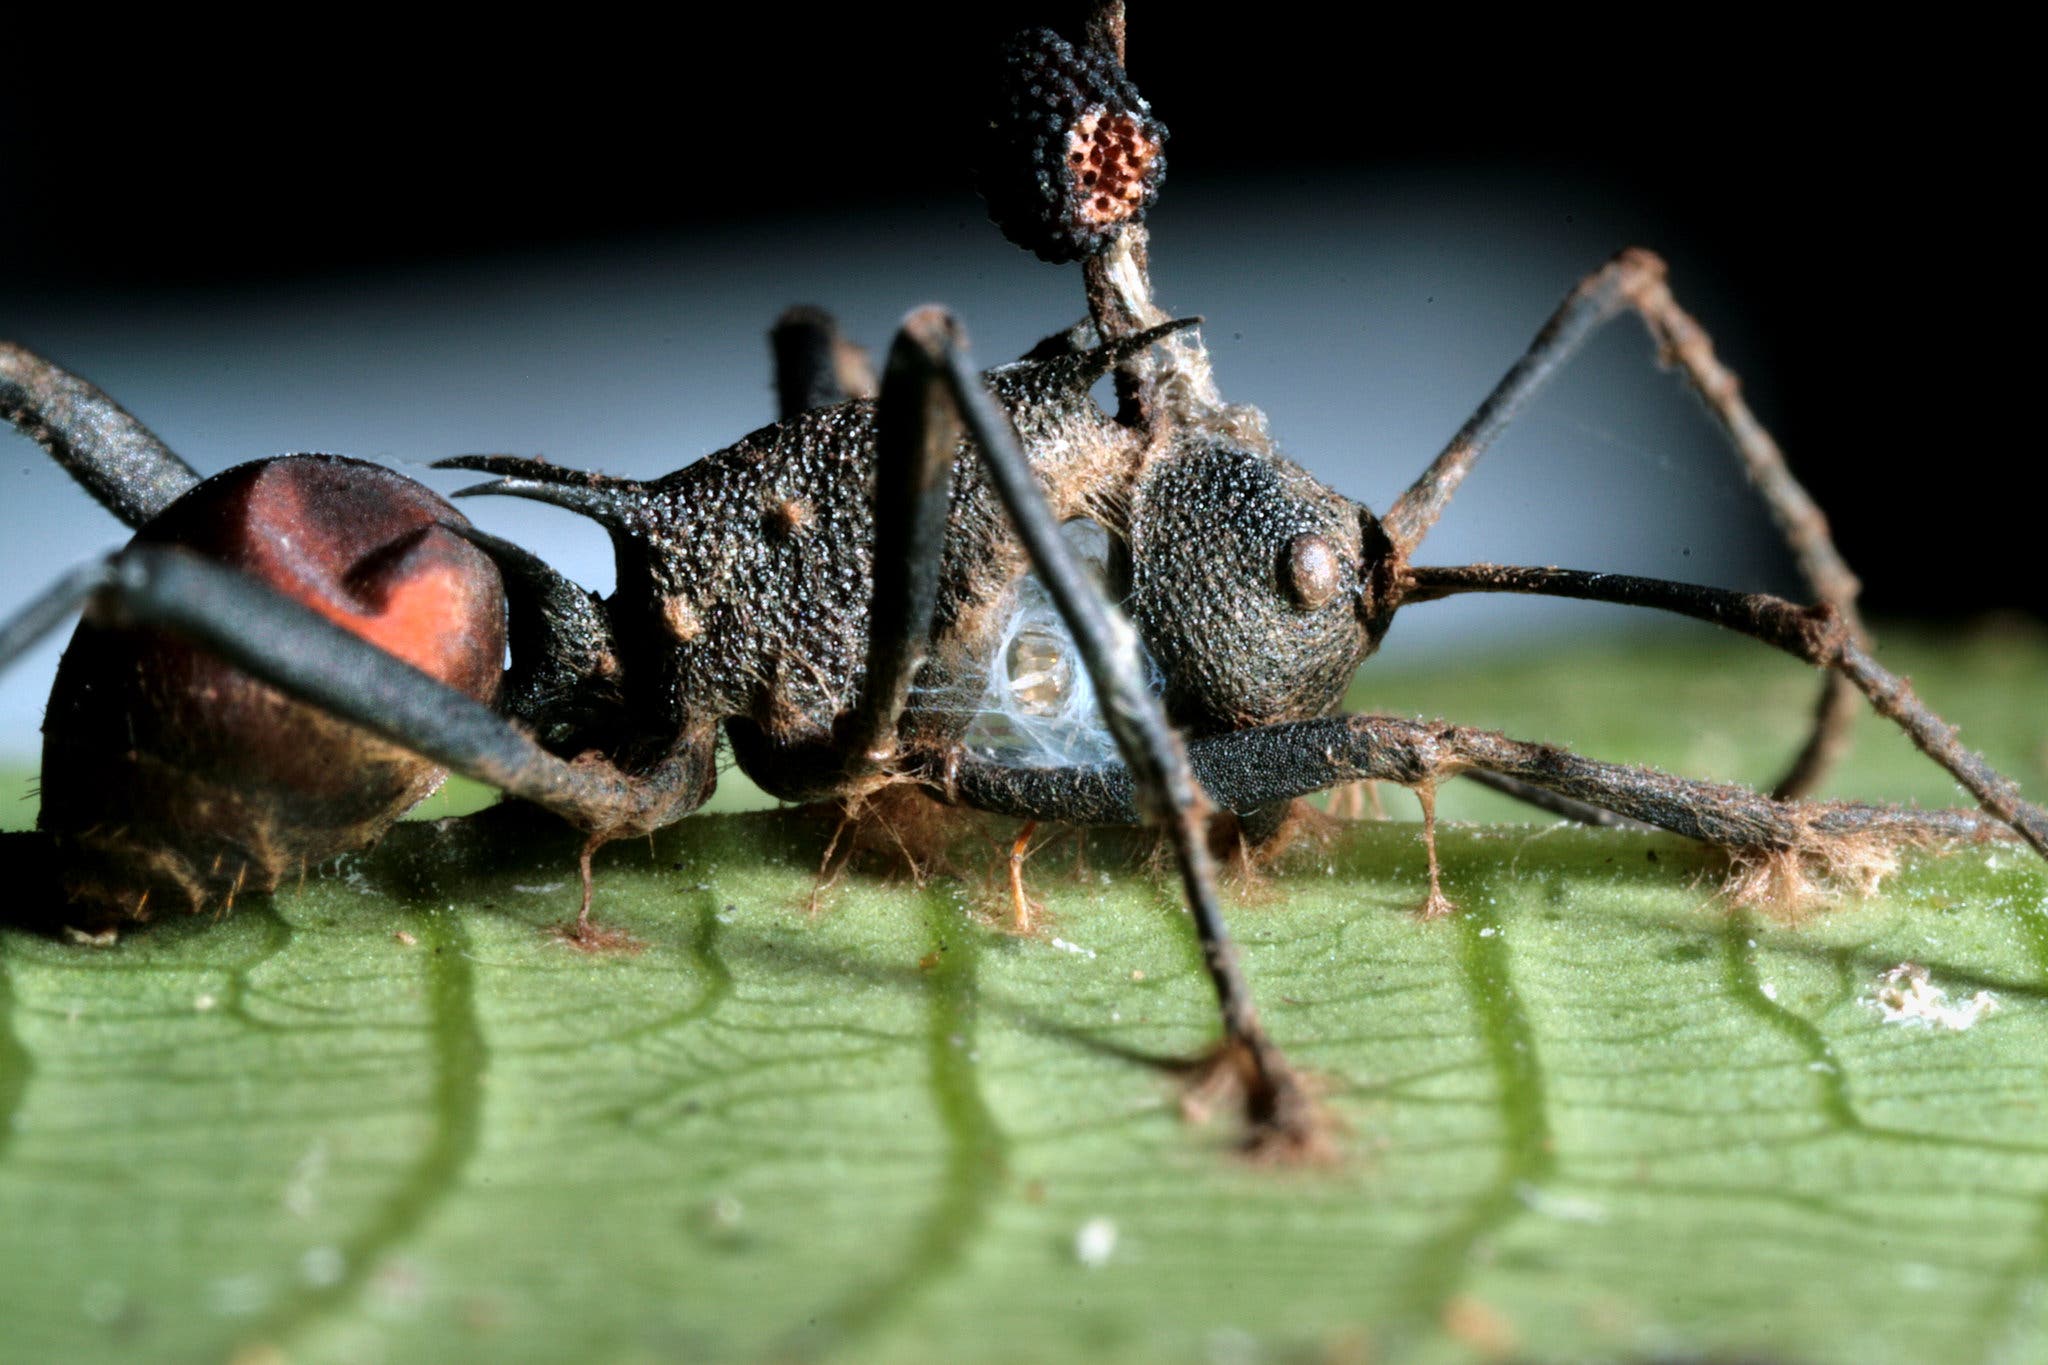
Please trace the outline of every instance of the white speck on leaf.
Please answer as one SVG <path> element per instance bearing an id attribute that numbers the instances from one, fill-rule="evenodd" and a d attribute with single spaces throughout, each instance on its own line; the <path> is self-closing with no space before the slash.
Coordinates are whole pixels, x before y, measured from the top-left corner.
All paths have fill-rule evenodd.
<path id="1" fill-rule="evenodd" d="M 317 1211 L 319 1202 L 319 1186 L 328 1171 L 328 1150 L 324 1140 L 316 1140 L 294 1164 L 281 1196 L 281 1202 L 288 1212 L 299 1218 L 310 1218 Z"/>
<path id="2" fill-rule="evenodd" d="M 380 1265 L 371 1279 L 366 1304 L 374 1312 L 389 1316 L 407 1316 L 417 1311 L 424 1297 L 424 1288 L 420 1268 L 407 1258 L 393 1258 Z"/>
<path id="3" fill-rule="evenodd" d="M 1080 1265 L 1089 1270 L 1099 1269 L 1106 1265 L 1114 1255 L 1118 1239 L 1118 1227 L 1112 1219 L 1098 1216 L 1084 1222 L 1075 1235 L 1074 1254 Z"/>
<path id="4" fill-rule="evenodd" d="M 1232 1327 L 1221 1327 L 1211 1330 L 1205 1342 L 1207 1358 L 1212 1365 L 1252 1365 L 1263 1357 L 1258 1339 L 1243 1329 Z"/>
<path id="5" fill-rule="evenodd" d="M 310 1248 L 300 1257 L 299 1270 L 302 1279 L 309 1287 L 324 1288 L 339 1283 L 346 1271 L 346 1259 L 338 1248 L 324 1245 Z"/>
<path id="6" fill-rule="evenodd" d="M 84 1292 L 82 1304 L 86 1317 L 96 1324 L 104 1326 L 117 1322 L 128 1309 L 128 1296 L 122 1286 L 112 1281 L 100 1280 L 89 1285 Z"/>
<path id="7" fill-rule="evenodd" d="M 720 1193 L 712 1197 L 704 1206 L 703 1217 L 706 1230 L 715 1236 L 730 1237 L 740 1233 L 745 1219 L 745 1206 L 739 1198 L 729 1193 Z"/>
<path id="8" fill-rule="evenodd" d="M 1906 1027 L 1939 1028 L 1957 1032 L 1973 1027 L 1982 1017 L 1998 1009 L 2000 1004 L 1990 991 L 1980 991 L 1962 1003 L 1950 1004 L 1945 989 L 1932 984 L 1927 968 L 1907 961 L 1882 973 L 1869 1004 L 1878 1011 L 1882 1022 Z"/>
<path id="9" fill-rule="evenodd" d="M 1513 1188 L 1514 1198 L 1533 1213 L 1559 1221 L 1586 1224 L 1601 1224 L 1607 1220 L 1607 1211 L 1604 1205 L 1589 1199 L 1557 1193 L 1530 1182 L 1517 1182 Z"/>
<path id="10" fill-rule="evenodd" d="M 1051 941 L 1051 946 L 1057 949 L 1079 955 L 1092 960 L 1097 956 L 1094 951 L 1055 936 Z"/>
<path id="11" fill-rule="evenodd" d="M 1939 1272 L 1934 1266 L 1919 1262 L 1903 1262 L 1899 1267 L 1900 1284 L 1907 1289 L 1923 1292 L 1931 1291 L 1938 1287 L 1940 1278 Z"/>
<path id="12" fill-rule="evenodd" d="M 249 1316 L 261 1311 L 269 1297 L 263 1278 L 254 1272 L 219 1278 L 209 1285 L 209 1297 L 214 1314 L 221 1316 Z"/>

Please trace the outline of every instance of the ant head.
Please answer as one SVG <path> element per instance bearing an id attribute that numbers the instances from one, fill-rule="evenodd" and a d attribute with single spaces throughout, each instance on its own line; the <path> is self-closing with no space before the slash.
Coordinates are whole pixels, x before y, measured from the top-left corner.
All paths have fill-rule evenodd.
<path id="1" fill-rule="evenodd" d="M 1384 633 L 1389 547 L 1372 512 L 1333 491 L 1285 459 L 1196 435 L 1147 467 L 1136 492 L 1131 519 L 1131 613 L 1167 677 L 1166 702 L 1177 723 L 1202 732 L 1322 715 L 1338 704 L 1358 666 Z"/>

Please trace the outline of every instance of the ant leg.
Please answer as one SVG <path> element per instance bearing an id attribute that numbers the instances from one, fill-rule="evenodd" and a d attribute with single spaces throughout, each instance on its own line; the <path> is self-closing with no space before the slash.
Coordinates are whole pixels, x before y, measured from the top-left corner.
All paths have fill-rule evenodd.
<path id="1" fill-rule="evenodd" d="M 1664 261 L 1648 251 L 1631 247 L 1579 284 L 1450 443 L 1387 513 L 1382 525 L 1404 562 L 1434 524 L 1473 464 L 1516 414 L 1604 323 L 1630 309 L 1638 315 L 1668 362 L 1675 363 L 1714 415 L 1792 552 L 1808 593 L 1834 608 L 1857 643 L 1867 645 L 1867 634 L 1854 606 L 1860 585 L 1832 543 L 1825 517 L 1790 470 L 1780 449 L 1741 397 L 1739 380 L 1718 361 L 1708 334 L 1676 302 L 1667 285 Z M 1825 679 L 1809 738 L 1792 764 L 1773 786 L 1774 794 L 1788 799 L 1810 792 L 1848 745 L 1848 726 L 1858 708 L 1852 688 L 1836 674 Z"/>
<path id="2" fill-rule="evenodd" d="M 955 323 L 943 310 L 928 308 L 911 313 L 899 330 L 888 355 L 878 406 L 874 544 L 887 550 L 875 556 L 864 681 L 847 722 L 833 738 L 842 778 L 858 779 L 891 771 L 899 750 L 899 727 L 913 681 L 929 646 L 951 506 L 954 465 L 962 451 L 960 424 L 965 419 L 991 464 L 1014 454 L 1019 472 L 1011 483 L 999 472 L 996 483 L 1020 528 L 1029 514 L 1049 525 L 1063 563 L 1072 568 L 1073 561 L 1004 417 L 987 397 L 979 377 L 966 370 Z M 1189 324 L 1172 322 L 1125 344 L 1135 350 Z M 990 431 L 1009 441 L 1005 452 L 994 452 L 988 444 Z M 1036 498 L 1032 514 L 1016 511 L 1019 498 Z M 1083 579 L 1086 592 L 1099 599 L 1090 579 Z M 1034 545 L 1034 563 L 1045 563 Z M 1055 588 L 1063 613 L 1071 614 Z"/>
<path id="3" fill-rule="evenodd" d="M 98 501 L 131 528 L 144 524 L 200 481 L 200 476 L 137 420 L 99 389 L 14 343 L 0 342 L 0 415 L 40 445 Z"/>
<path id="4" fill-rule="evenodd" d="M 72 570 L 18 610 L 14 616 L 0 623 L 0 671 L 66 621 L 106 583 L 109 576 L 109 564 L 104 560 Z"/>
<path id="5" fill-rule="evenodd" d="M 958 328 L 944 311 L 927 308 L 911 315 L 900 334 L 897 354 L 942 378 L 981 455 L 1037 572 L 1071 631 L 1101 700 L 1102 712 L 1132 778 L 1133 815 L 1166 834 L 1172 845 L 1219 1007 L 1225 1035 L 1220 1058 L 1245 1080 L 1253 1144 L 1306 1151 L 1317 1145 L 1312 1103 L 1285 1057 L 1264 1032 L 1218 902 L 1215 867 L 1206 836 L 1211 807 L 1191 767 L 1181 739 L 1146 683 L 1136 632 L 1075 558 L 1006 418 L 967 361 Z"/>
<path id="6" fill-rule="evenodd" d="M 951 320 L 938 310 L 924 309 L 909 315 L 893 341 L 886 362 L 877 412 L 873 579 L 864 678 L 847 726 L 834 739 L 849 777 L 878 774 L 893 766 L 899 746 L 899 726 L 913 681 L 929 647 L 951 505 L 954 464 L 961 447 L 960 422 L 941 373 L 929 359 L 935 337 L 951 330 Z"/>
<path id="7" fill-rule="evenodd" d="M 770 332 L 779 420 L 786 420 L 817 407 L 829 406 L 852 398 L 872 398 L 878 393 L 874 371 L 865 349 L 842 336 L 832 315 L 821 309 L 803 304 L 786 309 Z"/>
<path id="8" fill-rule="evenodd" d="M 923 360 L 925 346 L 913 338 L 914 328 L 934 326 L 921 311 L 906 321 L 890 348 L 876 413 L 876 461 L 873 499 L 874 545 L 886 548 L 874 556 L 864 667 L 858 693 L 828 739 L 783 744 L 741 719 L 728 724 L 733 745 L 747 753 L 773 753 L 748 765 L 755 770 L 775 770 L 778 796 L 792 800 L 826 800 L 854 795 L 892 778 L 901 745 L 900 727 L 912 684 L 929 648 L 949 519 L 954 465 L 962 446 L 960 426 L 942 377 Z M 819 321 L 826 330 L 812 337 L 832 337 L 830 320 L 812 310 L 791 310 L 801 328 Z"/>
<path id="9" fill-rule="evenodd" d="M 167 546 L 137 545 L 72 573 L 0 625 L 0 669 L 82 606 L 100 625 L 162 629 L 205 648 L 271 686 L 444 766 L 552 811 L 580 828 L 610 840 L 661 828 L 699 805 L 713 783 L 713 730 L 688 735 L 648 772 L 628 773 L 603 760 L 563 760 L 543 748 L 499 714 L 253 579 L 184 551 Z"/>
<path id="10" fill-rule="evenodd" d="M 1412 787 L 1478 771 L 1501 774 L 1648 825 L 1739 853 L 1826 857 L 1835 841 L 1866 836 L 1879 841 L 1928 842 L 1980 839 L 2007 833 L 2006 827 L 1987 813 L 1965 810 L 1927 810 L 1859 803 L 1781 802 L 1736 785 L 1683 778 L 1651 769 L 1590 760 L 1553 745 L 1514 740 L 1498 733 L 1382 715 L 1351 715 L 1282 723 L 1190 741 L 1187 756 L 1210 798 L 1228 809 L 1284 800 L 1359 779 L 1393 781 Z M 950 798 L 996 814 L 1097 824 L 1132 824 L 1139 818 L 1131 777 L 1121 764 L 1041 769 L 1014 768 L 964 755 L 949 770 L 926 779 Z"/>
<path id="11" fill-rule="evenodd" d="M 1007 883 L 1012 905 L 1013 916 L 1012 927 L 1015 933 L 1027 934 L 1033 930 L 1033 912 L 1041 908 L 1028 896 L 1024 886 L 1023 866 L 1031 851 L 1031 841 L 1037 830 L 1039 821 L 1026 819 L 1016 835 L 1007 858 Z"/>
<path id="12" fill-rule="evenodd" d="M 1576 823 L 1597 827 L 1616 828 L 1643 828 L 1640 823 L 1606 810 L 1577 801 L 1503 774 L 1481 771 L 1475 771 L 1465 775 L 1476 784 L 1501 793 L 1531 806 Z"/>
<path id="13" fill-rule="evenodd" d="M 1758 639 L 1836 675 L 1909 734 L 1915 745 L 1952 775 L 1989 812 L 2015 830 L 2044 857 L 2048 857 L 2048 811 L 2021 799 L 2017 785 L 1960 743 L 1954 730 L 1916 699 L 1908 684 L 1873 661 L 1852 627 L 1830 603 L 1807 609 L 1780 598 L 1637 577 L 1545 568 L 1479 565 L 1407 570 L 1411 602 L 1433 600 L 1465 592 L 1506 592 L 1545 595 L 1655 608 L 1717 624 Z"/>
<path id="14" fill-rule="evenodd" d="M 1957 741 L 1956 732 L 1920 702 L 1905 682 L 1873 661 L 1830 605 L 1806 609 L 1778 598 L 1619 575 L 1483 565 L 1406 571 L 1414 602 L 1474 591 L 1524 592 L 1653 607 L 1732 628 L 1840 675 L 1976 797 L 1991 818 L 1966 811 L 1918 811 L 1854 804 L 1785 805 L 1735 786 L 1687 780 L 1640 768 L 1596 763 L 1553 747 L 1508 740 L 1497 734 L 1369 716 L 1289 723 L 1196 742 L 1190 749 L 1196 770 L 1214 799 L 1239 809 L 1365 776 L 1413 785 L 1465 771 L 1500 776 L 1635 820 L 1736 850 L 1822 854 L 1829 837 L 1862 834 L 1910 840 L 1984 836 L 2004 825 L 2048 859 L 2048 811 L 2021 798 L 2018 787 Z M 1014 770 L 968 765 L 952 775 L 961 800 L 1001 813 L 1111 822 L 1129 821 L 1129 779 L 1110 769 Z"/>
<path id="15" fill-rule="evenodd" d="M 1423 817 L 1423 834 L 1427 858 L 1429 889 L 1421 912 L 1423 919 L 1439 919 L 1455 912 L 1456 907 L 1443 892 L 1440 864 L 1436 840 L 1436 782 L 1432 779 L 1418 784 L 1414 789 L 1422 809 Z"/>

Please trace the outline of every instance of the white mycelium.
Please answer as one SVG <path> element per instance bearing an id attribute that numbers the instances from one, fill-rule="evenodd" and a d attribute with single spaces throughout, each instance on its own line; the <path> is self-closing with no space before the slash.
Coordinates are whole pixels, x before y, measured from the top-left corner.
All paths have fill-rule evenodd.
<path id="1" fill-rule="evenodd" d="M 1043 767 L 1101 763 L 1117 759 L 1117 748 L 1100 715 L 1093 682 L 1077 652 L 1072 635 L 1037 576 L 1030 574 L 1014 585 L 1008 615 L 998 634 L 986 688 L 964 739 L 971 751 L 1014 766 Z M 1067 522 L 1062 529 L 1069 546 L 1103 580 L 1110 548 L 1107 534 L 1097 523 L 1084 519 Z M 1148 651 L 1144 656 L 1148 677 L 1156 691 L 1160 680 Z"/>

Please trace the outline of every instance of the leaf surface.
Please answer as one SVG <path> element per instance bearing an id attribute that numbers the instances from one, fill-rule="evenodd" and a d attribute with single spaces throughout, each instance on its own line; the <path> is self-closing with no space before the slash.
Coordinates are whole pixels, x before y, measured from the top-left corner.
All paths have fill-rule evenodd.
<path id="1" fill-rule="evenodd" d="M 1189 1125 L 1175 1078 L 1140 1058 L 1192 1055 L 1212 1036 L 1211 1003 L 1174 890 L 1103 835 L 1051 841 L 1029 865 L 1053 924 L 1037 938 L 1002 933 L 993 883 L 1013 825 L 978 826 L 959 872 L 914 884 L 856 872 L 806 911 L 830 822 L 793 812 L 709 815 L 599 858 L 599 915 L 646 944 L 639 954 L 582 955 L 547 934 L 574 906 L 572 842 L 413 823 L 376 852 L 220 920 L 161 924 L 106 951 L 0 930 L 0 1359 L 223 1361 L 830 1359 L 1547 1359 L 1750 1351 L 1774 1358 L 2030 1359 L 2048 1346 L 2048 868 L 2010 847 L 1915 857 L 1880 896 L 1787 927 L 1727 910 L 1712 857 L 1675 839 L 1524 824 L 1455 827 L 1443 839 L 1454 920 L 1418 922 L 1424 861 L 1413 825 L 1357 823 L 1299 847 L 1232 910 L 1270 1030 L 1322 1084 L 1344 1153 L 1331 1168 L 1278 1172 L 1234 1157 L 1228 1121 Z M 1452 717 L 1708 774 L 1760 781 L 1794 744 L 1814 680 L 1742 650 L 1655 637 L 1609 654 L 1515 659 L 1440 676 L 1367 673 L 1361 703 Z M 2048 788 L 2048 646 L 2008 634 L 1892 650 L 1929 699 L 2036 795 Z M 1964 1031 L 1885 1024 L 1871 1001 L 1881 972 L 1909 960 L 1958 1000 L 1989 990 L 1999 1007 Z M 1952 803 L 1947 779 L 1871 721 L 1838 792 Z M 1450 808 L 1467 816 L 1524 818 L 1483 793 Z"/>

